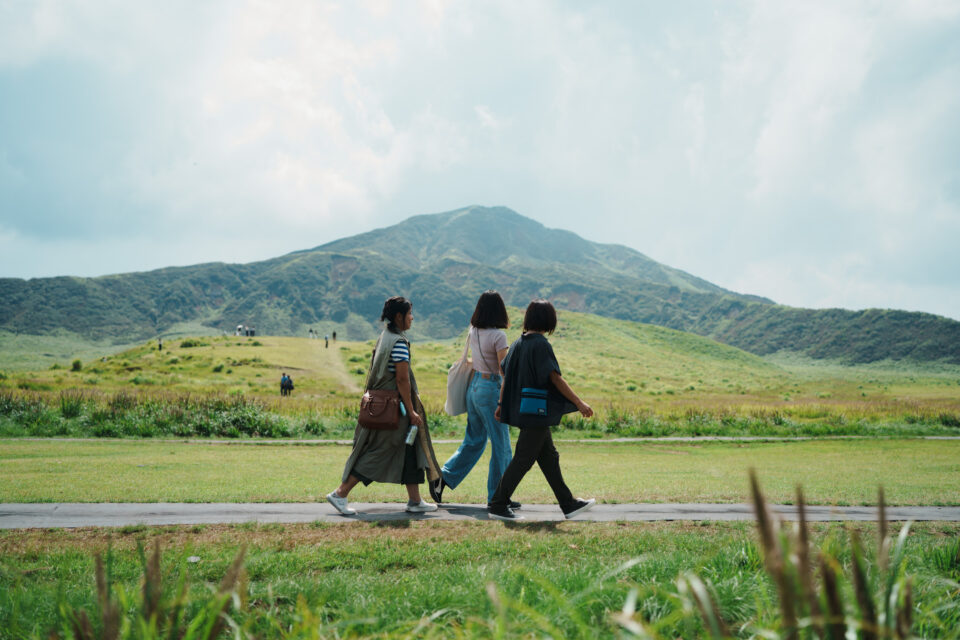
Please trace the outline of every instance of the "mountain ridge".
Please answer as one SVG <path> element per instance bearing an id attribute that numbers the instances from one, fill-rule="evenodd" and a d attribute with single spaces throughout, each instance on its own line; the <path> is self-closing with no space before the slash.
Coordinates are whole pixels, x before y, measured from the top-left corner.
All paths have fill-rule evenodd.
<path id="1" fill-rule="evenodd" d="M 491 287 L 500 290 L 509 304 L 522 307 L 533 297 L 548 297 L 560 308 L 649 323 L 699 334 L 760 355 L 787 350 L 818 358 L 842 359 L 855 363 L 889 359 L 942 360 L 960 363 L 960 322 L 929 314 L 891 310 L 816 310 L 787 307 L 761 297 L 729 291 L 703 279 L 662 264 L 625 246 L 592 243 L 569 231 L 548 228 L 505 207 L 470 207 L 443 213 L 414 216 L 402 222 L 263 261 L 244 264 L 212 263 L 90 278 L 0 279 L 0 329 L 39 334 L 67 328 L 91 339 L 136 340 L 158 335 L 171 326 L 190 321 L 229 331 L 240 322 L 257 328 L 261 334 L 304 334 L 308 326 L 358 339 L 375 335 L 382 301 L 393 294 L 412 298 L 419 318 L 415 330 L 420 337 L 449 338 L 463 330 L 479 293 Z"/>

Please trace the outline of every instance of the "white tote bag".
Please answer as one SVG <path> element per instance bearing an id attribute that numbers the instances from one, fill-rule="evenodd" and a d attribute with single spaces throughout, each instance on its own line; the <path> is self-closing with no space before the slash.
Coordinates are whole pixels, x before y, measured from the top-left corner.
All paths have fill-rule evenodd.
<path id="1" fill-rule="evenodd" d="M 470 339 L 473 330 L 472 326 L 468 332 L 466 341 L 461 359 L 453 364 L 448 371 L 447 394 L 444 410 L 448 415 L 455 416 L 467 412 L 466 401 L 466 394 L 473 372 L 473 363 L 467 356 Z"/>

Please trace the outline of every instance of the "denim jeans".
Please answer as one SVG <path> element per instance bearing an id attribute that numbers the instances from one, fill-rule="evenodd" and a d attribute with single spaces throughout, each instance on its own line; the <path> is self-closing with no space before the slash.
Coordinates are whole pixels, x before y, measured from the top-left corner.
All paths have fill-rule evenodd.
<path id="1" fill-rule="evenodd" d="M 452 489 L 458 486 L 475 465 L 484 452 L 487 439 L 491 442 L 491 456 L 489 466 L 487 486 L 488 490 L 488 502 L 493 496 L 503 474 L 512 459 L 508 425 L 496 421 L 494 415 L 499 397 L 502 378 L 498 375 L 492 375 L 488 380 L 475 371 L 467 392 L 467 425 L 464 440 L 458 449 L 442 467 L 442 473 L 445 483 Z"/>

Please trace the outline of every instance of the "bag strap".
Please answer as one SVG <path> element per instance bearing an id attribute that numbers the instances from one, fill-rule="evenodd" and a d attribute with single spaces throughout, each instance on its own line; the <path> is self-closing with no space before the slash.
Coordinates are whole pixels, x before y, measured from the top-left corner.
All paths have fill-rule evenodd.
<path id="1" fill-rule="evenodd" d="M 468 351 L 470 344 L 470 336 L 473 329 L 472 324 L 468 329 L 468 334 L 466 338 L 464 347 L 462 355 L 460 361 L 465 362 L 467 357 Z"/>
<path id="2" fill-rule="evenodd" d="M 370 367 L 369 365 L 367 376 L 365 383 L 364 391 L 369 390 L 372 376 L 374 363 L 377 351 L 380 345 L 382 334 L 378 339 L 371 356 Z"/>

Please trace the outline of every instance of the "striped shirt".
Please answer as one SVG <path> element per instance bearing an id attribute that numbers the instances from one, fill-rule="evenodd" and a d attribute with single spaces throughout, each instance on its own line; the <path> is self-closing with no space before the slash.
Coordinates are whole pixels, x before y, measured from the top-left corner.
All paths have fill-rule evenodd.
<path id="1" fill-rule="evenodd" d="M 388 363 L 388 370 L 392 373 L 396 373 L 396 362 L 410 362 L 410 357 L 409 344 L 404 340 L 398 340 L 394 345 L 391 351 Z"/>

